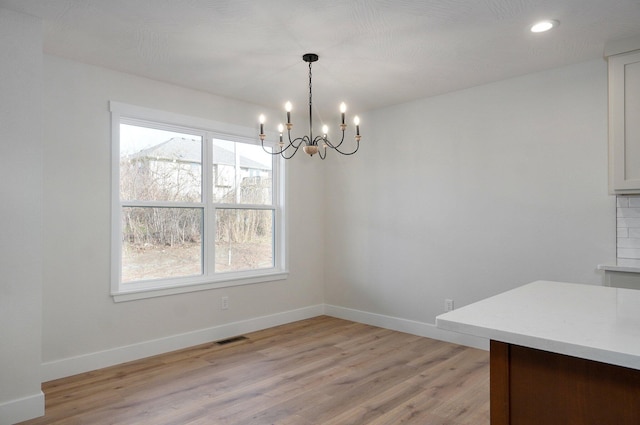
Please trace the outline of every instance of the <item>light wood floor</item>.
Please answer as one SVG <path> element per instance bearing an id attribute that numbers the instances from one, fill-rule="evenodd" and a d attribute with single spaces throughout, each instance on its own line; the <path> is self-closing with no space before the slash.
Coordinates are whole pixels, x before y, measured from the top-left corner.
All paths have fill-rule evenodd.
<path id="1" fill-rule="evenodd" d="M 45 383 L 42 388 L 46 396 L 46 416 L 22 424 L 80 424 L 173 425 L 228 424 L 339 425 L 354 424 L 489 425 L 489 352 L 323 316 L 245 335 L 248 339 L 224 345 L 212 343 Z"/>

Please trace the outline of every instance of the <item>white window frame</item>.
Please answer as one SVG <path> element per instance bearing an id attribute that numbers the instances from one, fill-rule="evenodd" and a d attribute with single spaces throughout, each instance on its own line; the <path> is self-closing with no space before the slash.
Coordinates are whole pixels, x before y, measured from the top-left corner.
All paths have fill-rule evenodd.
<path id="1" fill-rule="evenodd" d="M 285 194 L 285 162 L 279 155 L 274 158 L 272 170 L 273 176 L 273 206 L 236 204 L 215 205 L 211 202 L 212 176 L 213 165 L 211 160 L 210 145 L 213 138 L 258 145 L 255 129 L 131 105 L 110 100 L 112 146 L 111 175 L 111 294 L 116 302 L 127 301 L 189 292 L 286 279 L 288 275 L 288 269 L 286 245 Z M 121 122 L 134 125 L 138 122 L 146 127 L 155 124 L 158 128 L 184 132 L 203 136 L 202 180 L 202 204 L 177 204 L 176 207 L 187 206 L 204 207 L 203 258 L 203 275 L 122 283 L 121 278 L 122 263 L 121 214 L 123 203 L 120 199 L 120 139 L 119 135 Z M 266 209 L 274 211 L 274 264 L 272 268 L 214 273 L 215 223 L 216 208 L 233 208 Z M 270 140 L 276 140 L 276 135 L 270 135 Z M 136 204 L 127 201 L 127 205 Z"/>

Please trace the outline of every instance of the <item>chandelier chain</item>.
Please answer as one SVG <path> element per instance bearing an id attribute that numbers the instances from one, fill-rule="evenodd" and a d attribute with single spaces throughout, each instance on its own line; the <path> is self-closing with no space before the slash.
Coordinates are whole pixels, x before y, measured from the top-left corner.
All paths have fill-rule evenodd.
<path id="1" fill-rule="evenodd" d="M 308 67 L 309 65 L 309 136 L 311 140 L 313 140 L 312 125 L 312 62 L 309 62 Z"/>

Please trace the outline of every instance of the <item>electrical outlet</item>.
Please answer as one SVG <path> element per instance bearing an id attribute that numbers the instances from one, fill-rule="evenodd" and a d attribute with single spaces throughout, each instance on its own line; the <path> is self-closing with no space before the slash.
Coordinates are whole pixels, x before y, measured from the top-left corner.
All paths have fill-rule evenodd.
<path id="1" fill-rule="evenodd" d="M 445 299 L 445 311 L 449 312 L 450 311 L 454 310 L 454 301 L 451 299 Z"/>
<path id="2" fill-rule="evenodd" d="M 221 309 L 223 310 L 227 310 L 229 307 L 229 297 L 225 296 L 223 297 L 221 297 Z"/>

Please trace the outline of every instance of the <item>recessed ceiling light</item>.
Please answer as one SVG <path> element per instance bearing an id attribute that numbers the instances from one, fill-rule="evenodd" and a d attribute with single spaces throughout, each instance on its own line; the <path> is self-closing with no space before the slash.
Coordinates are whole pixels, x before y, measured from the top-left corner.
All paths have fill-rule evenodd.
<path id="1" fill-rule="evenodd" d="M 550 30 L 558 26 L 559 22 L 556 20 L 546 20 L 538 22 L 531 26 L 530 31 L 536 33 L 545 32 Z"/>

